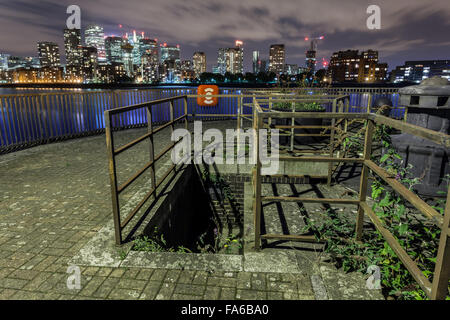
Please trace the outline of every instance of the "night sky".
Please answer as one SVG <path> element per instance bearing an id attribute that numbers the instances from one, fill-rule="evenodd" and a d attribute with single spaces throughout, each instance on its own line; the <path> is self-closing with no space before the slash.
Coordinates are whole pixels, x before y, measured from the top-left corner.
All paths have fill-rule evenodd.
<path id="1" fill-rule="evenodd" d="M 388 62 L 391 69 L 407 60 L 436 59 L 450 59 L 450 0 L 307 0 L 146 0 L 68 0 L 0 0 L 0 52 L 23 56 L 37 56 L 36 41 L 52 41 L 58 43 L 63 57 L 63 30 L 67 18 L 66 9 L 68 5 L 77 4 L 81 9 L 82 29 L 93 22 L 104 27 L 106 35 L 119 35 L 133 30 L 144 31 L 147 36 L 169 44 L 180 44 L 182 59 L 192 58 L 193 51 L 206 51 L 209 72 L 216 62 L 218 47 L 232 47 L 236 38 L 244 41 L 244 53 L 245 71 L 251 71 L 251 52 L 259 49 L 262 59 L 268 59 L 270 44 L 282 43 L 286 45 L 287 62 L 304 66 L 304 54 L 310 44 L 304 41 L 305 36 L 317 37 L 325 34 L 325 39 L 319 44 L 318 59 L 329 59 L 333 51 L 349 49 L 379 49 L 381 62 Z M 371 3 L 381 6 L 382 20 L 381 30 L 368 30 L 366 26 L 367 15 L 366 10 Z"/>

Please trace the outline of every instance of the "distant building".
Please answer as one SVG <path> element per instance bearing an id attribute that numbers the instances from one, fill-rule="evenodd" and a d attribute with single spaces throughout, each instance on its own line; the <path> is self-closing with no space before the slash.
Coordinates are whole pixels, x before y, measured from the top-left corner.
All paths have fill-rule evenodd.
<path id="1" fill-rule="evenodd" d="M 81 34 L 81 29 L 69 29 L 65 28 L 64 31 L 64 40 L 66 59 L 66 65 L 71 66 L 81 66 L 82 62 Z"/>
<path id="2" fill-rule="evenodd" d="M 423 80 L 435 76 L 440 76 L 446 78 L 450 81 L 450 60 L 425 60 L 421 61 L 406 61 L 404 65 L 397 67 L 392 71 L 390 81 L 394 83 L 397 83 L 406 81 L 419 83 Z"/>
<path id="3" fill-rule="evenodd" d="M 253 73 L 256 74 L 260 72 L 261 72 L 262 61 L 260 59 L 260 55 L 259 51 L 253 51 L 252 58 Z"/>
<path id="4" fill-rule="evenodd" d="M 103 64 L 98 66 L 97 74 L 98 76 L 98 81 L 102 82 L 103 83 L 114 83 L 119 81 L 122 77 L 126 75 L 126 72 L 124 67 L 122 63 L 110 62 L 112 63 Z"/>
<path id="5" fill-rule="evenodd" d="M 105 49 L 106 53 L 107 61 L 111 63 L 121 63 L 123 62 L 122 57 L 122 45 L 124 44 L 124 40 L 120 37 L 112 36 L 111 37 L 107 37 L 105 40 Z"/>
<path id="6" fill-rule="evenodd" d="M 206 56 L 204 52 L 195 52 L 193 55 L 193 61 L 192 59 L 193 65 L 193 69 L 197 78 L 203 73 L 206 72 L 207 63 L 206 62 Z"/>
<path id="7" fill-rule="evenodd" d="M 106 55 L 105 42 L 104 31 L 102 27 L 97 25 L 91 25 L 86 28 L 85 33 L 85 42 L 86 46 L 91 47 L 93 47 L 97 49 L 97 58 L 99 63 L 105 63 L 106 61 Z"/>
<path id="8" fill-rule="evenodd" d="M 285 67 L 285 73 L 290 76 L 293 76 L 298 74 L 299 72 L 299 68 L 297 64 L 286 64 Z"/>
<path id="9" fill-rule="evenodd" d="M 359 50 L 347 50 L 333 53 L 328 70 L 327 75 L 333 83 L 347 82 L 370 83 L 384 82 L 387 78 L 387 73 L 388 67 L 386 63 L 378 63 L 378 52 L 373 50 L 362 51 L 360 55 Z"/>
<path id="10" fill-rule="evenodd" d="M 220 69 L 218 65 L 214 65 L 213 67 L 212 65 L 212 73 L 217 74 L 221 74 Z"/>
<path id="11" fill-rule="evenodd" d="M 8 69 L 13 69 L 22 68 L 26 67 L 27 62 L 25 59 L 25 58 L 17 56 L 9 56 L 8 59 Z"/>
<path id="12" fill-rule="evenodd" d="M 126 43 L 122 45 L 122 59 L 123 63 L 127 76 L 131 78 L 132 77 L 134 76 L 133 59 L 133 48 L 134 48 L 130 43 Z"/>
<path id="13" fill-rule="evenodd" d="M 0 53 L 0 71 L 6 71 L 8 68 L 8 60 L 10 55 L 8 54 Z"/>
<path id="14" fill-rule="evenodd" d="M 223 75 L 225 74 L 227 70 L 226 53 L 227 49 L 225 48 L 219 48 L 218 50 L 217 67 L 217 72 Z"/>
<path id="15" fill-rule="evenodd" d="M 57 44 L 52 42 L 38 42 L 37 46 L 38 52 L 38 56 L 40 63 L 41 67 L 50 67 L 59 68 L 61 64 L 60 59 L 60 55 L 59 48 Z"/>
<path id="16" fill-rule="evenodd" d="M 163 43 L 162 45 L 161 43 L 160 54 L 160 62 L 163 63 L 167 60 L 174 60 L 178 65 L 180 62 L 180 47 L 179 45 L 173 46 L 167 45 L 167 43 Z"/>
<path id="17" fill-rule="evenodd" d="M 139 40 L 139 48 L 141 55 L 141 78 L 143 82 L 150 83 L 155 83 L 159 81 L 159 50 L 156 39 L 143 38 Z"/>
<path id="18" fill-rule="evenodd" d="M 235 43 L 236 46 L 233 48 L 219 49 L 219 53 L 218 64 L 220 70 L 223 75 L 227 72 L 235 74 L 243 73 L 243 54 L 244 56 L 243 47 L 243 42 L 238 39 Z"/>
<path id="19" fill-rule="evenodd" d="M 286 71 L 284 70 L 285 66 L 285 48 L 284 44 L 276 44 L 270 46 L 269 59 L 269 72 L 273 72 L 277 74 L 277 75 L 282 74 Z"/>
<path id="20" fill-rule="evenodd" d="M 27 68 L 39 68 L 41 66 L 40 63 L 39 57 L 37 57 L 27 56 L 29 57 L 25 57 L 24 59 Z"/>
<path id="21" fill-rule="evenodd" d="M 86 46 L 82 47 L 82 60 L 83 64 L 82 68 L 83 76 L 83 81 L 86 82 L 95 82 L 97 79 L 98 57 L 98 52 L 96 48 L 92 47 L 91 47 Z"/>
<path id="22" fill-rule="evenodd" d="M 141 58 L 142 60 L 142 56 L 146 54 L 152 56 L 157 59 L 158 62 L 159 60 L 159 51 L 156 39 L 142 38 L 140 39 L 139 40 L 139 47 Z"/>

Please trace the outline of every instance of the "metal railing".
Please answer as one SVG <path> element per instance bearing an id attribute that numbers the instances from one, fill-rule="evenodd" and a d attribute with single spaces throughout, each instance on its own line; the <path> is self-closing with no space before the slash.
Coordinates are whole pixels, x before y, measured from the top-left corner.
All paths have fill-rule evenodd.
<path id="1" fill-rule="evenodd" d="M 90 135 L 103 133 L 105 129 L 104 111 L 121 107 L 182 95 L 196 95 L 196 88 L 178 88 L 170 89 L 109 90 L 82 92 L 58 92 L 34 94 L 16 94 L 0 95 L 0 154 L 14 151 L 36 145 Z M 212 114 L 236 115 L 238 109 L 245 113 L 250 112 L 247 105 L 252 103 L 252 94 L 267 95 L 271 93 L 278 93 L 287 90 L 294 95 L 307 94 L 349 95 L 350 99 L 349 108 L 350 112 L 362 112 L 356 106 L 369 106 L 377 97 L 388 96 L 394 101 L 394 109 L 392 115 L 400 118 L 404 113 L 398 106 L 397 88 L 307 88 L 285 89 L 224 88 L 220 90 L 223 96 L 215 108 L 204 107 L 199 109 L 199 113 Z M 136 110 L 121 119 L 120 126 L 116 126 L 115 129 L 142 127 L 146 125 L 145 113 Z M 155 108 L 154 123 L 163 123 L 168 120 L 169 115 L 164 105 Z M 189 101 L 188 106 L 189 110 L 196 108 L 195 101 Z M 232 94 L 234 97 L 225 97 Z M 242 95 L 247 97 L 237 97 Z M 208 119 L 205 115 L 204 120 Z"/>
<path id="2" fill-rule="evenodd" d="M 253 177 L 255 248 L 261 249 L 261 239 L 272 239 L 317 242 L 315 236 L 307 235 L 295 235 L 261 234 L 261 219 L 262 203 L 276 201 L 314 203 L 343 204 L 353 204 L 358 206 L 356 221 L 356 240 L 361 242 L 363 230 L 363 223 L 364 213 L 368 216 L 389 245 L 430 299 L 445 299 L 448 291 L 448 285 L 450 277 L 450 189 L 447 195 L 446 207 L 443 218 L 439 213 L 393 177 L 388 172 L 371 161 L 373 131 L 376 124 L 382 124 L 413 135 L 426 139 L 443 146 L 450 147 L 450 136 L 448 135 L 375 114 L 367 113 L 354 114 L 350 113 L 278 112 L 263 110 L 255 97 L 253 101 L 254 106 L 253 127 L 256 131 L 256 141 L 258 141 L 259 129 L 264 128 L 264 119 L 277 118 L 298 118 L 347 119 L 357 119 L 364 120 L 366 124 L 363 158 L 337 158 L 331 151 L 328 157 L 280 156 L 279 161 L 299 161 L 361 163 L 363 167 L 360 181 L 359 200 L 343 199 L 309 198 L 291 197 L 275 197 L 261 196 L 261 163 L 259 159 L 259 144 L 255 144 L 257 163 L 253 170 Z M 441 233 L 433 280 L 432 284 L 425 276 L 398 241 L 388 229 L 384 227 L 382 222 L 366 202 L 369 170 L 378 176 L 391 186 L 393 190 L 405 198 L 421 213 L 440 227 Z"/>
<path id="3" fill-rule="evenodd" d="M 156 174 L 155 165 L 157 161 L 161 159 L 177 145 L 181 140 L 172 143 L 155 156 L 154 135 L 168 127 L 170 127 L 173 134 L 175 122 L 176 123 L 184 119 L 186 128 L 188 127 L 188 108 L 186 96 L 179 96 L 168 98 L 149 102 L 105 111 L 106 142 L 108 153 L 109 173 L 112 199 L 113 217 L 115 229 L 115 239 L 117 245 L 121 245 L 123 241 L 122 231 L 136 215 L 148 200 L 153 196 L 156 202 L 159 196 L 158 189 L 161 185 L 176 169 L 176 164 L 174 164 L 164 173 L 159 181 L 156 180 Z M 113 126 L 113 116 L 119 116 L 131 111 L 141 110 L 145 110 L 147 117 L 148 132 L 132 141 L 116 149 L 114 146 Z M 150 141 L 149 161 L 125 182 L 118 186 L 116 166 L 116 156 L 147 139 Z M 119 199 L 119 194 L 125 190 L 145 172 L 150 169 L 151 179 L 151 188 L 144 197 L 132 211 L 122 220 Z M 165 103 L 169 103 L 169 120 L 164 124 L 153 130 L 153 121 L 154 107 Z M 175 117 L 175 111 L 174 102 L 181 100 L 184 102 L 184 112 L 181 116 Z"/>

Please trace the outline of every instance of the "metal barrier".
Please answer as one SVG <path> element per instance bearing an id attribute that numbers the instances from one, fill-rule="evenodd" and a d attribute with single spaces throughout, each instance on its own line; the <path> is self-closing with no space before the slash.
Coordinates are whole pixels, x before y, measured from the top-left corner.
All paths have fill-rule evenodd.
<path id="1" fill-rule="evenodd" d="M 315 236 L 305 235 L 289 235 L 261 234 L 261 218 L 262 202 L 282 201 L 293 202 L 341 204 L 351 204 L 358 205 L 356 221 L 356 241 L 362 240 L 364 214 L 367 214 L 377 229 L 430 299 L 445 299 L 447 294 L 450 275 L 450 189 L 447 195 L 447 200 L 444 217 L 398 181 L 385 170 L 371 161 L 373 132 L 375 124 L 380 124 L 392 127 L 403 132 L 415 135 L 446 147 L 450 147 L 450 136 L 448 135 L 375 114 L 367 113 L 354 114 L 350 113 L 274 112 L 263 110 L 255 97 L 253 101 L 254 106 L 253 127 L 256 131 L 256 141 L 258 141 L 259 129 L 264 128 L 264 119 L 277 118 L 291 118 L 356 119 L 365 120 L 366 127 L 363 158 L 343 158 L 335 157 L 331 149 L 329 157 L 280 156 L 280 161 L 310 161 L 331 163 L 336 162 L 357 162 L 363 165 L 360 181 L 359 200 L 287 197 L 269 197 L 261 195 L 261 163 L 259 157 L 259 144 L 255 144 L 257 163 L 253 170 L 254 208 L 255 247 L 258 251 L 261 247 L 261 239 L 272 239 L 317 242 Z M 405 198 L 420 212 L 441 228 L 441 235 L 434 273 L 433 284 L 428 280 L 389 230 L 384 227 L 382 222 L 366 202 L 369 169 L 391 186 L 393 190 Z"/>
<path id="2" fill-rule="evenodd" d="M 59 92 L 35 94 L 18 94 L 0 95 L 0 154 L 15 151 L 35 145 L 96 134 L 103 133 L 105 129 L 104 111 L 124 106 L 137 104 L 175 96 L 196 94 L 196 88 L 177 88 L 170 89 L 109 90 L 84 92 Z M 236 115 L 239 108 L 244 113 L 249 112 L 249 108 L 243 105 L 251 103 L 251 94 L 265 95 L 284 92 L 296 95 L 308 94 L 349 95 L 350 99 L 349 108 L 350 112 L 361 112 L 355 107 L 368 105 L 379 96 L 390 96 L 394 103 L 394 109 L 391 116 L 400 117 L 404 114 L 401 108 L 397 108 L 398 100 L 397 89 L 393 88 L 303 88 L 281 89 L 223 88 L 220 93 L 224 96 L 220 99 L 218 106 L 214 109 L 207 107 L 199 109 L 200 113 L 208 114 L 212 113 L 230 115 Z M 129 116 L 121 118 L 121 126 L 115 129 L 121 129 L 146 126 L 145 116 L 137 111 L 133 111 Z M 154 123 L 164 123 L 169 116 L 164 105 L 155 109 Z M 189 110 L 196 107 L 194 101 L 189 101 Z M 249 96 L 240 98 L 236 95 L 244 95 Z M 235 95 L 227 99 L 226 95 Z"/>
<path id="3" fill-rule="evenodd" d="M 122 232 L 131 220 L 149 199 L 154 195 L 155 201 L 158 199 L 158 188 L 176 168 L 176 164 L 173 164 L 163 175 L 160 181 L 156 181 L 155 167 L 155 163 L 175 147 L 178 142 L 173 142 L 157 155 L 155 156 L 154 142 L 153 138 L 155 134 L 170 126 L 173 134 L 174 128 L 174 124 L 184 119 L 187 130 L 188 122 L 188 108 L 186 96 L 178 96 L 125 107 L 105 111 L 106 142 L 108 151 L 109 172 L 110 178 L 112 201 L 113 214 L 116 244 L 120 246 L 123 242 Z M 147 133 L 117 149 L 114 148 L 113 126 L 112 115 L 123 115 L 123 113 L 137 110 L 146 109 L 148 129 Z M 150 141 L 150 161 L 146 164 L 125 182 L 119 186 L 117 181 L 116 164 L 115 157 L 121 153 L 147 139 Z M 151 189 L 132 211 L 122 221 L 120 211 L 119 194 L 127 188 L 149 168 L 151 171 Z M 154 107 L 166 103 L 170 104 L 169 110 L 170 116 L 169 121 L 154 130 L 152 121 L 153 117 Z M 174 106 L 174 102 L 179 100 L 184 100 L 184 114 L 175 118 Z"/>

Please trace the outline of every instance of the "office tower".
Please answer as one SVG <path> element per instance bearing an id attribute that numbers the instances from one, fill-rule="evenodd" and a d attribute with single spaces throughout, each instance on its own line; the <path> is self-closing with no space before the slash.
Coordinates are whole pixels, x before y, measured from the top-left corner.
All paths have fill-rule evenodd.
<path id="1" fill-rule="evenodd" d="M 406 81 L 411 82 L 419 83 L 423 80 L 435 76 L 439 76 L 450 80 L 450 60 L 424 60 L 420 61 L 406 61 L 404 65 L 396 67 L 393 71 L 391 77 L 391 81 L 395 83 Z"/>
<path id="2" fill-rule="evenodd" d="M 124 44 L 124 40 L 120 37 L 114 36 L 110 36 L 112 37 L 107 37 L 105 40 L 105 48 L 107 60 L 108 62 L 121 63 L 123 62 L 122 57 L 122 45 Z"/>
<path id="3" fill-rule="evenodd" d="M 77 66 L 81 66 L 82 63 L 81 58 L 82 53 L 81 42 L 81 29 L 69 29 L 65 28 L 64 31 L 64 40 L 66 59 L 66 65 Z"/>
<path id="4" fill-rule="evenodd" d="M 40 62 L 41 67 L 46 67 L 59 68 L 60 66 L 60 57 L 59 48 L 57 44 L 52 42 L 38 42 L 37 47 L 38 51 L 38 55 Z"/>
<path id="5" fill-rule="evenodd" d="M 142 56 L 142 51 L 140 47 L 141 43 L 141 40 L 144 39 L 144 31 L 139 34 L 136 33 L 136 30 L 133 30 L 132 37 L 130 38 L 127 37 L 128 41 L 133 47 L 132 51 L 132 55 L 133 65 L 140 66 L 142 62 L 141 60 Z"/>
<path id="6" fill-rule="evenodd" d="M 161 43 L 160 54 L 160 62 L 163 63 L 167 60 L 173 60 L 177 63 L 179 64 L 180 62 L 180 47 L 179 45 L 173 46 L 167 45 L 167 43 L 163 43 L 162 45 Z"/>
<path id="7" fill-rule="evenodd" d="M 195 52 L 193 55 L 193 69 L 195 73 L 195 76 L 198 77 L 203 73 L 206 72 L 206 65 L 207 67 L 206 60 L 206 56 L 204 52 Z"/>
<path id="8" fill-rule="evenodd" d="M 159 60 L 159 50 L 158 48 L 156 39 L 142 38 L 138 40 L 140 54 L 141 58 L 144 54 L 150 55 L 155 57 Z"/>
<path id="9" fill-rule="evenodd" d="M 97 25 L 91 25 L 86 28 L 85 33 L 85 40 L 86 46 L 91 47 L 93 47 L 97 49 L 97 53 L 98 63 L 102 63 L 106 62 L 106 56 L 105 41 L 104 32 L 102 27 Z"/>
<path id="10" fill-rule="evenodd" d="M 237 40 L 235 44 L 237 45 L 233 48 L 219 49 L 219 54 L 218 65 L 220 69 L 225 71 L 233 74 L 243 73 L 243 41 Z M 220 50 L 224 50 L 223 52 Z"/>
<path id="11" fill-rule="evenodd" d="M 91 82 L 96 80 L 97 69 L 98 65 L 98 53 L 97 48 L 93 47 L 83 46 L 82 49 L 83 72 L 83 77 L 85 82 Z"/>
<path id="12" fill-rule="evenodd" d="M 133 62 L 133 48 L 134 48 L 130 43 L 126 43 L 122 45 L 122 59 L 126 73 L 128 77 L 133 77 L 134 73 Z"/>
<path id="13" fill-rule="evenodd" d="M 9 56 L 8 59 L 8 69 L 12 69 L 23 68 L 25 67 L 27 63 L 25 59 L 25 58 L 17 56 Z"/>
<path id="14" fill-rule="evenodd" d="M 253 51 L 252 57 L 253 67 L 253 73 L 256 74 L 260 72 L 261 72 L 261 68 L 262 62 L 260 59 L 260 55 L 259 51 Z"/>
<path id="15" fill-rule="evenodd" d="M 212 66 L 212 73 L 216 74 L 220 74 L 220 70 L 218 66 L 219 65 L 216 65 Z"/>
<path id="16" fill-rule="evenodd" d="M 143 38 L 139 40 L 139 48 L 141 56 L 141 77 L 143 82 L 150 83 L 154 83 L 158 81 L 159 75 L 159 50 L 156 39 Z"/>
<path id="17" fill-rule="evenodd" d="M 243 73 L 244 69 L 243 60 L 244 55 L 243 42 L 239 40 L 236 40 L 235 43 L 235 50 L 234 65 L 234 69 L 232 73 Z"/>
<path id="18" fill-rule="evenodd" d="M 10 56 L 9 54 L 0 53 L 0 71 L 6 71 L 8 68 L 8 60 Z"/>
<path id="19" fill-rule="evenodd" d="M 387 64 L 381 63 L 378 62 L 378 52 L 373 50 L 364 51 L 360 54 L 358 50 L 347 50 L 333 53 L 328 70 L 328 77 L 330 77 L 333 82 L 349 82 L 368 83 L 381 82 L 386 80 L 387 68 Z"/>
<path id="20" fill-rule="evenodd" d="M 222 48 L 218 49 L 218 54 L 217 65 L 218 73 L 222 74 L 223 75 L 225 74 L 227 70 L 226 53 L 227 49 L 225 48 Z"/>
<path id="21" fill-rule="evenodd" d="M 285 69 L 285 49 L 284 44 L 276 44 L 270 46 L 269 59 L 269 72 L 273 72 L 277 74 L 277 75 L 281 74 L 285 72 L 284 67 Z"/>
<path id="22" fill-rule="evenodd" d="M 293 76 L 298 74 L 299 68 L 297 64 L 286 64 L 285 67 L 285 73 L 288 75 Z"/>
<path id="23" fill-rule="evenodd" d="M 40 66 L 40 62 L 38 57 L 35 57 L 29 56 L 24 58 L 25 63 L 25 67 L 28 68 L 39 68 Z"/>

